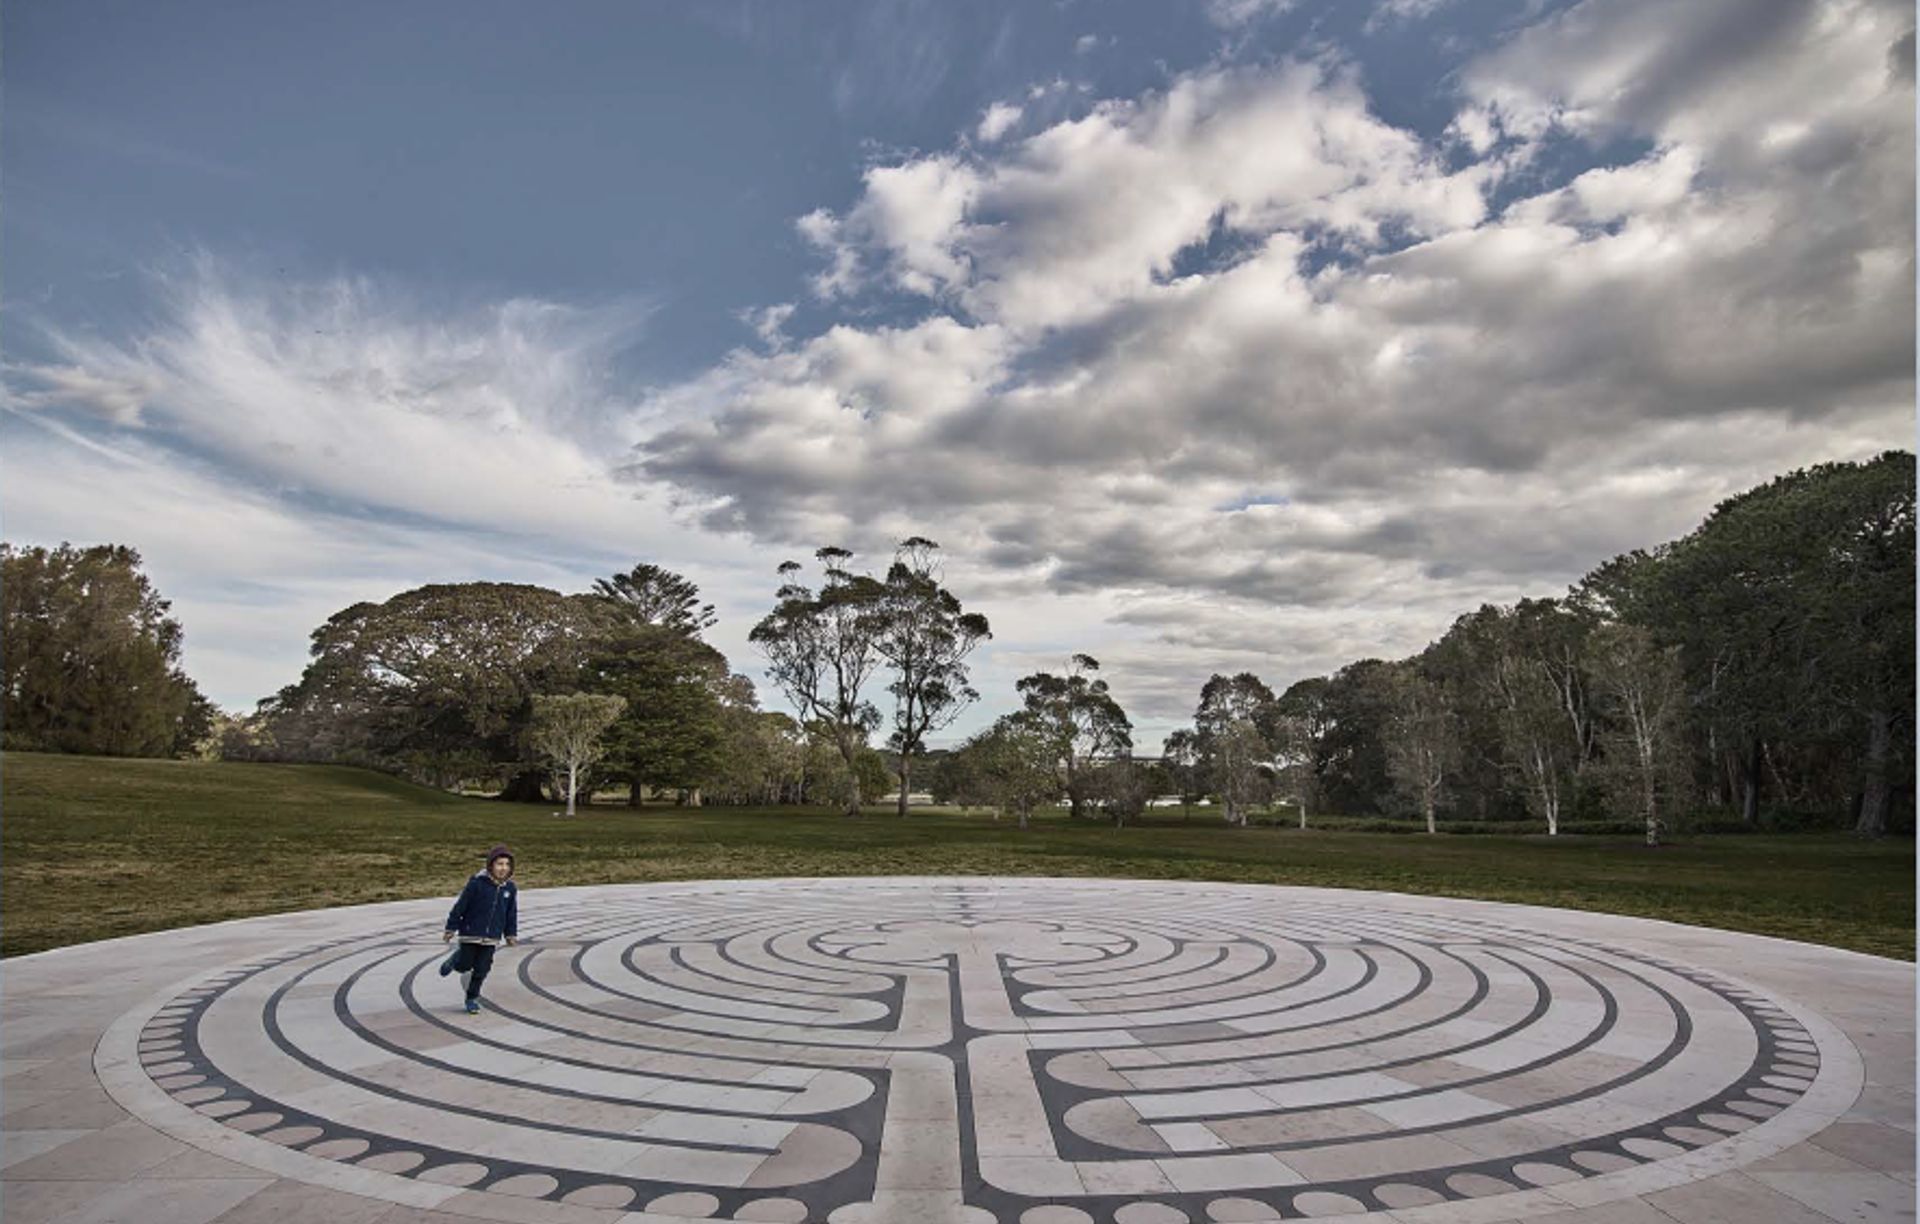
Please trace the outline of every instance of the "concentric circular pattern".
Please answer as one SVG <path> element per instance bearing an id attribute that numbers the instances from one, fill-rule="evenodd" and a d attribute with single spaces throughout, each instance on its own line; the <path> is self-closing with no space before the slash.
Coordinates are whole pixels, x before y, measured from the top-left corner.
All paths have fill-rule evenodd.
<path id="1" fill-rule="evenodd" d="M 172 1102 L 263 1144 L 313 1163 L 520 1199 L 524 1218 L 545 1203 L 696 1219 L 882 1221 L 906 1217 L 1039 1224 L 1262 1220 L 1356 1213 L 1587 1184 L 1592 1202 L 1594 1183 L 1652 1165 L 1685 1170 L 1686 1154 L 1779 1130 L 1822 1074 L 1822 1045 L 1787 1007 L 1705 972 L 1589 942 L 1471 921 L 1291 899 L 1286 890 L 1159 883 L 870 882 L 620 889 L 617 902 L 527 904 L 526 942 L 499 955 L 481 1016 L 464 1016 L 438 940 L 413 930 L 307 949 L 200 980 L 139 1021 L 138 1063 Z"/>

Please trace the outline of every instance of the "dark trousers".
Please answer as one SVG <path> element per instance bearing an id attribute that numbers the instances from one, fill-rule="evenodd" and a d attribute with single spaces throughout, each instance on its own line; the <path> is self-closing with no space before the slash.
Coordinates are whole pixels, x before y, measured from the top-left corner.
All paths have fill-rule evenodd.
<path id="1" fill-rule="evenodd" d="M 454 954 L 453 969 L 456 973 L 472 973 L 467 983 L 466 997 L 470 999 L 479 997 L 482 984 L 491 970 L 496 950 L 495 945 L 461 942 Z"/>

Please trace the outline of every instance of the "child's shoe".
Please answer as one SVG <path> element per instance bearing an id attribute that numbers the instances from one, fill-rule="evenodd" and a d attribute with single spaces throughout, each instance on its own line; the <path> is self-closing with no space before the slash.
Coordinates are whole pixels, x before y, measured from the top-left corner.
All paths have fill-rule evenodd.
<path id="1" fill-rule="evenodd" d="M 456 959 L 458 955 L 457 947 L 438 966 L 439 976 L 447 976 L 453 972 Z"/>
<path id="2" fill-rule="evenodd" d="M 468 998 L 465 1003 L 465 1010 L 467 1015 L 478 1015 L 481 1011 L 481 1006 L 480 1001 L 476 998 Z"/>

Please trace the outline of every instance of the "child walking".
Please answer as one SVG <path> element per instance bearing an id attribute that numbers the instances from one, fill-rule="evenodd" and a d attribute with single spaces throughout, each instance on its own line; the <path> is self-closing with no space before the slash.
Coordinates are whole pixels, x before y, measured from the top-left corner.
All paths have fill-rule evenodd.
<path id="1" fill-rule="evenodd" d="M 496 845 L 486 853 L 487 867 L 469 878 L 448 916 L 442 942 L 459 941 L 459 945 L 438 967 L 442 977 L 458 971 L 465 994 L 465 1010 L 469 1015 L 480 1012 L 480 989 L 492 966 L 495 950 L 503 942 L 510 946 L 517 942 L 517 886 L 510 880 L 514 870 L 514 856 L 506 845 Z"/>

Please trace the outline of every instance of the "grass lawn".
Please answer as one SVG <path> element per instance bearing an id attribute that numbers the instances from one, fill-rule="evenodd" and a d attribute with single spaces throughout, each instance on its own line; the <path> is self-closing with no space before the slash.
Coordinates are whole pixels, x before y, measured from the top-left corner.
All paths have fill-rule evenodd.
<path id="1" fill-rule="evenodd" d="M 1638 915 L 1801 939 L 1910 960 L 1914 957 L 1915 880 L 1912 838 L 1865 843 L 1844 835 L 1798 834 L 1698 837 L 1651 851 L 1627 837 L 1452 836 L 1225 828 L 1204 815 L 1184 824 L 1177 812 L 1126 830 L 1050 816 L 1025 833 L 984 813 L 916 812 L 904 821 L 885 810 L 855 820 L 808 809 L 593 808 L 568 821 L 546 808 L 447 795 L 361 770 L 340 767 L 158 761 L 7 754 L 0 766 L 0 955 L 15 955 L 78 942 L 251 915 L 416 897 L 452 896 L 488 844 L 513 844 L 525 886 L 757 876 L 967 874 L 1139 877 L 1295 884 L 1473 897 Z"/>

